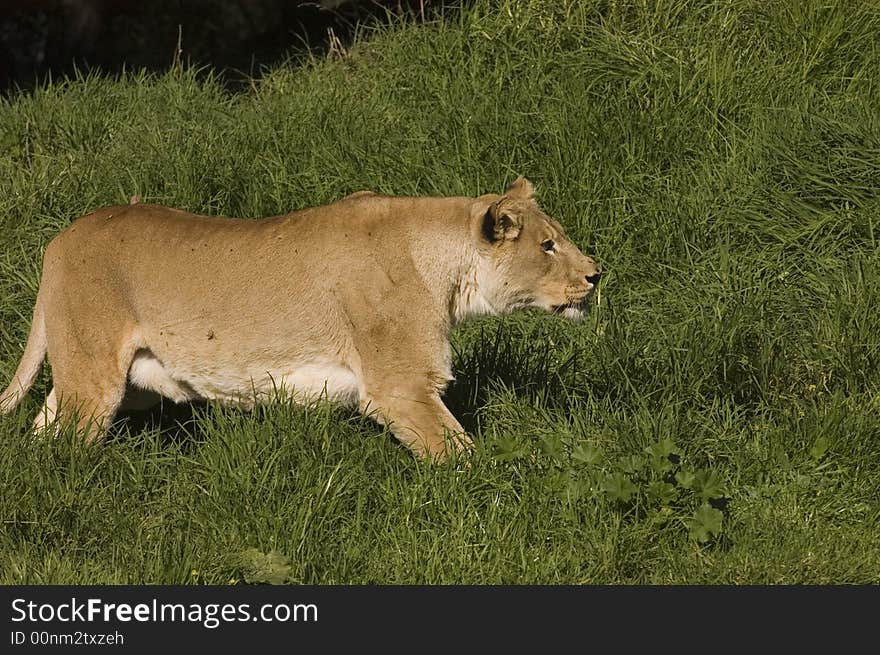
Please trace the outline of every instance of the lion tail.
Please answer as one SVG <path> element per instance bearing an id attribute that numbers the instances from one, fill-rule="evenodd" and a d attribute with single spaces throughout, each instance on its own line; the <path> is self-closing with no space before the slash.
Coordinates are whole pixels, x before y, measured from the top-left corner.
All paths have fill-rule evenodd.
<path id="1" fill-rule="evenodd" d="M 9 413 L 17 407 L 22 398 L 32 386 L 39 372 L 42 363 L 47 353 L 48 347 L 43 307 L 38 294 L 37 300 L 34 309 L 32 322 L 24 353 L 16 371 L 8 387 L 0 396 L 0 414 Z"/>

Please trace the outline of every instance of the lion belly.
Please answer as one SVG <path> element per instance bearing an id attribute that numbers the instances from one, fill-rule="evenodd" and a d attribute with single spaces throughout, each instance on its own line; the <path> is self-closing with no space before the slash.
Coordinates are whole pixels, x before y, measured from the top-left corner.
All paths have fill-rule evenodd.
<path id="1" fill-rule="evenodd" d="M 307 402 L 322 398 L 355 405 L 359 395 L 359 384 L 354 372 L 348 367 L 323 359 L 299 362 L 286 366 L 259 367 L 251 365 L 245 368 L 231 367 L 227 369 L 192 367 L 191 371 L 166 366 L 146 348 L 136 354 L 129 371 L 129 380 L 135 387 L 157 393 L 176 402 L 184 402 L 197 399 L 212 400 L 248 407 L 281 395 L 290 397 L 299 402 Z"/>

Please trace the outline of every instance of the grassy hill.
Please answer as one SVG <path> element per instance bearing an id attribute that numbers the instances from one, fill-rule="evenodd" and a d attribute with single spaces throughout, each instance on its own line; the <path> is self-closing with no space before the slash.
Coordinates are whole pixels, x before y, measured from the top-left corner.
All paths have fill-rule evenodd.
<path id="1" fill-rule="evenodd" d="M 43 246 L 77 215 L 131 196 L 207 213 L 259 217 L 326 202 L 364 187 L 391 194 L 473 195 L 502 189 L 519 173 L 536 183 L 540 203 L 607 272 L 593 313 L 581 326 L 532 312 L 467 324 L 453 334 L 456 379 L 447 400 L 481 447 L 470 467 L 422 465 L 375 423 L 327 403 L 302 408 L 283 401 L 250 413 L 213 406 L 197 407 L 176 426 L 128 419 L 119 421 L 105 445 L 81 450 L 66 440 L 32 444 L 26 430 L 51 380 L 48 366 L 21 409 L 0 420 L 0 583 L 237 583 L 269 579 L 319 583 L 880 583 L 880 11 L 870 3 L 760 0 L 651 2 L 483 0 L 428 24 L 364 30 L 354 45 L 305 64 L 274 69 L 244 93 L 230 94 L 205 70 L 59 81 L 0 102 L 0 382 L 8 382 L 22 353 L 38 281 Z"/>

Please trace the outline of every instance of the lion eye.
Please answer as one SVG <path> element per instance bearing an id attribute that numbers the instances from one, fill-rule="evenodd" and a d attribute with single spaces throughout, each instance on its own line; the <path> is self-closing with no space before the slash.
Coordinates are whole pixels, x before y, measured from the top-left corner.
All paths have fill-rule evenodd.
<path id="1" fill-rule="evenodd" d="M 550 239 L 542 241 L 541 245 L 544 251 L 551 252 L 555 250 L 555 242 Z"/>

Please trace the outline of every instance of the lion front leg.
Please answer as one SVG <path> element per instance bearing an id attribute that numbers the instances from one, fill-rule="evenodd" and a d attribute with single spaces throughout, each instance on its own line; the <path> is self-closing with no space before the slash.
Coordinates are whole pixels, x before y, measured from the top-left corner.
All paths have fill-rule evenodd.
<path id="1" fill-rule="evenodd" d="M 361 402 L 361 410 L 372 415 L 383 425 L 387 425 L 396 438 L 404 444 L 419 458 L 429 458 L 434 461 L 443 461 L 454 451 L 461 452 L 468 451 L 474 444 L 464 429 L 445 405 L 437 392 L 425 389 L 425 382 L 419 385 L 396 385 L 390 389 L 367 392 Z"/>

